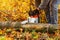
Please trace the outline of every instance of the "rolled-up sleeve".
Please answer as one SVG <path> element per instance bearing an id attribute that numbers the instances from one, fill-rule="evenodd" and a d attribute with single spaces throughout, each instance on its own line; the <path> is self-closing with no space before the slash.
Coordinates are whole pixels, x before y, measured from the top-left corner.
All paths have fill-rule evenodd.
<path id="1" fill-rule="evenodd" d="M 40 10 L 41 9 L 47 8 L 46 7 L 48 4 L 50 0 L 42 0 L 41 4 L 39 6 Z"/>

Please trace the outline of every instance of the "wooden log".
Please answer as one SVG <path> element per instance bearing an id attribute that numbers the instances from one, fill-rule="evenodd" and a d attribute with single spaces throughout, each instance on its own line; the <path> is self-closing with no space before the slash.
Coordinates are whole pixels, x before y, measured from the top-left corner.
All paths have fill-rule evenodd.
<path id="1" fill-rule="evenodd" d="M 35 24 L 37 23 L 33 24 L 34 23 L 28 24 L 22 24 L 19 22 L 11 22 L 7 21 L 5 22 L 0 22 L 0 27 L 18 27 L 27 28 L 31 28 L 40 29 L 44 27 L 48 27 L 46 28 L 51 27 L 53 27 L 57 29 L 60 29 L 60 24 L 56 25 L 57 24 L 45 24 L 41 23 Z"/>

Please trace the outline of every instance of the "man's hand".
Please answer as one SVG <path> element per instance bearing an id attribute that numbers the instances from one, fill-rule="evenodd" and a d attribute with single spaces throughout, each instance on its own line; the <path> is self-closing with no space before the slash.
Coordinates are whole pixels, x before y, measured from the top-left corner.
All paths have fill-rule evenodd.
<path id="1" fill-rule="evenodd" d="M 39 10 L 39 8 L 36 9 Z"/>
<path id="2" fill-rule="evenodd" d="M 42 10 L 39 8 L 37 8 L 37 10 Z"/>

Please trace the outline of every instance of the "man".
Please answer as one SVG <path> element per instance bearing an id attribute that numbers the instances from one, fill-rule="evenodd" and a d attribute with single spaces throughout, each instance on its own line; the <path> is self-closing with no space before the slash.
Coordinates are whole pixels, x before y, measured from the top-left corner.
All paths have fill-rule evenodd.
<path id="1" fill-rule="evenodd" d="M 58 22 L 58 14 L 57 16 L 58 12 L 58 1 L 60 4 L 60 0 L 42 0 L 42 2 L 40 4 L 37 8 L 38 10 L 42 10 L 41 9 L 45 10 L 46 14 L 46 17 L 48 21 L 48 23 L 55 24 L 59 23 Z"/>

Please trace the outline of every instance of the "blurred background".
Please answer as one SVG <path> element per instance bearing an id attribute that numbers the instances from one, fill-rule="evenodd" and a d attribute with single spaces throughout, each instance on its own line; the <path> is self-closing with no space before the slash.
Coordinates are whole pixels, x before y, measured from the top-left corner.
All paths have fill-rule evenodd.
<path id="1" fill-rule="evenodd" d="M 35 0 L 26 0 L 28 1 L 24 0 L 0 0 L 0 21 L 16 21 L 14 22 L 18 21 L 22 21 L 25 20 L 29 17 L 28 13 L 31 9 L 32 10 L 36 9 L 35 5 L 36 7 L 35 2 Z M 46 23 L 47 22 L 44 11 L 42 10 L 41 9 L 40 19 L 40 23 Z M 58 23 L 60 23 L 60 18 L 59 20 L 60 16 L 60 5 L 58 5 L 59 10 L 57 11 L 59 11 L 58 14 Z M 39 5 L 39 4 L 38 3 L 38 5 Z"/>

